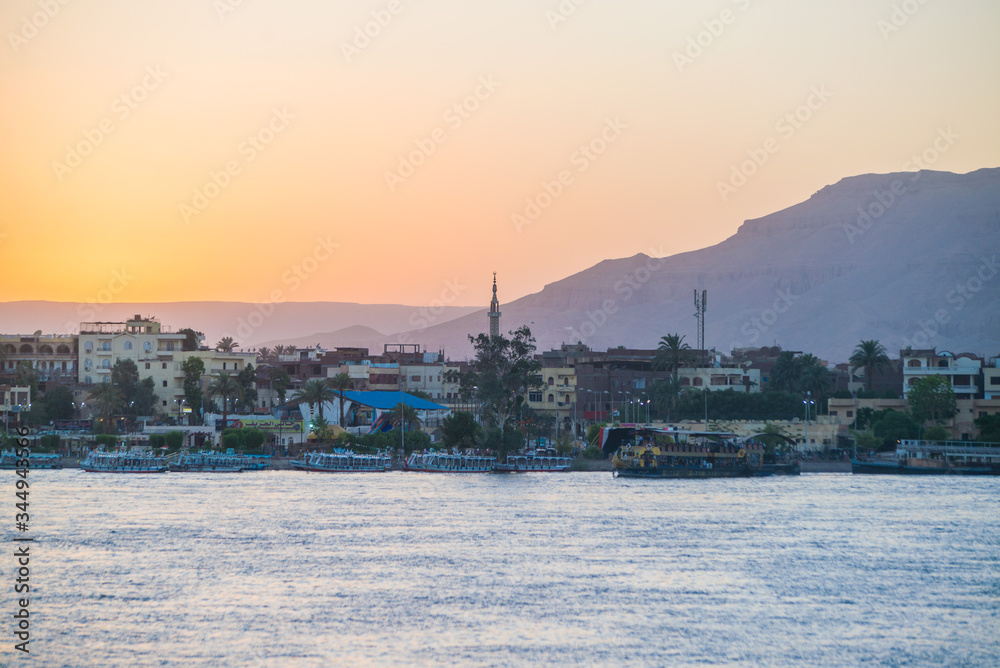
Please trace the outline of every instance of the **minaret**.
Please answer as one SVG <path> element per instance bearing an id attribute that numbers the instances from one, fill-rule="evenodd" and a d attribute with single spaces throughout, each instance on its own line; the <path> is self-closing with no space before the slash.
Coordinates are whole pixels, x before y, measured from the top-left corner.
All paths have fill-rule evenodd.
<path id="1" fill-rule="evenodd" d="M 499 302 L 497 296 L 496 273 L 494 271 L 493 291 L 493 295 L 490 306 L 490 310 L 488 314 L 490 327 L 490 337 L 500 336 L 500 319 L 501 313 L 499 309 Z"/>

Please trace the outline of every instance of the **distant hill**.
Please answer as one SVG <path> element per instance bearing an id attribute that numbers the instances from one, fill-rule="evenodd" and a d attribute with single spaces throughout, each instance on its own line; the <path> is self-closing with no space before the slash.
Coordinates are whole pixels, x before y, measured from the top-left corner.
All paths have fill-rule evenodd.
<path id="1" fill-rule="evenodd" d="M 708 290 L 706 345 L 728 353 L 733 347 L 779 344 L 788 349 L 808 351 L 830 361 L 846 361 L 860 339 L 878 338 L 893 355 L 905 345 L 1000 355 L 1000 169 L 994 167 L 962 175 L 933 171 L 853 176 L 823 188 L 806 201 L 761 218 L 744 222 L 735 235 L 712 247 L 663 258 L 642 255 L 606 261 L 547 286 L 539 292 L 501 305 L 503 331 L 529 323 L 541 350 L 580 340 L 596 349 L 618 346 L 654 347 L 663 334 L 678 332 L 695 346 L 693 290 Z M 81 320 L 122 320 L 135 314 L 156 315 L 165 325 L 203 330 L 210 344 L 229 334 L 246 348 L 277 344 L 363 346 L 379 352 L 385 343 L 418 343 L 459 360 L 472 354 L 467 336 L 488 330 L 485 307 L 446 307 L 433 326 L 412 328 L 425 323 L 417 307 L 320 302 L 279 304 L 271 308 L 233 302 L 187 302 L 97 305 L 45 302 L 0 302 L 0 332 L 17 333 L 73 331 Z"/>
<path id="2" fill-rule="evenodd" d="M 781 344 L 785 349 L 804 350 L 831 361 L 846 361 L 860 339 L 879 339 L 893 355 L 905 345 L 1000 355 L 1000 170 L 994 167 L 962 175 L 932 171 L 854 176 L 823 188 L 803 203 L 743 224 L 735 235 L 715 246 L 666 258 L 634 257 L 605 261 L 503 306 L 502 330 L 530 323 L 542 351 L 566 342 L 582 341 L 598 349 L 617 346 L 654 347 L 663 334 L 679 332 L 695 346 L 694 290 L 708 289 L 706 345 L 729 353 L 733 347 Z M 460 357 L 471 352 L 466 335 L 487 329 L 484 310 L 420 331 L 420 339 Z"/>

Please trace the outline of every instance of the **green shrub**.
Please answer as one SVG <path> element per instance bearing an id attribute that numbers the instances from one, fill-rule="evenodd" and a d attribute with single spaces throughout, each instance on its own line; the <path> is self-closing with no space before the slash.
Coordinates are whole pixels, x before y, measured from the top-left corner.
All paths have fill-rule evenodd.
<path id="1" fill-rule="evenodd" d="M 163 437 L 167 448 L 171 451 L 177 451 L 184 445 L 184 431 L 173 430 L 166 433 Z"/>

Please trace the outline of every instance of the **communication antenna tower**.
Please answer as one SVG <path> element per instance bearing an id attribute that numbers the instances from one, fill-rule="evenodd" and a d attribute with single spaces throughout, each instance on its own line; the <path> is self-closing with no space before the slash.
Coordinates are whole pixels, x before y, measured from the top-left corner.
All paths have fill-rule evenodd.
<path id="1" fill-rule="evenodd" d="M 707 309 L 707 290 L 702 290 L 700 297 L 697 288 L 694 291 L 694 303 L 696 311 L 695 315 L 697 323 L 697 347 L 699 351 L 699 355 L 703 355 L 705 348 L 704 335 L 705 313 Z"/>

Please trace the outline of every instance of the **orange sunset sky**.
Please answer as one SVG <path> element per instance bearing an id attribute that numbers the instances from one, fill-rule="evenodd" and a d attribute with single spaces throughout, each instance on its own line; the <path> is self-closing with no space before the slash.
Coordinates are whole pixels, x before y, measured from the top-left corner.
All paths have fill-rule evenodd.
<path id="1" fill-rule="evenodd" d="M 953 138 L 928 167 L 959 172 L 1000 165 L 1000 4 L 994 0 L 688 1 L 608 0 L 386 0 L 355 2 L 308 0 L 5 0 L 0 6 L 0 143 L 0 259 L 4 268 L 0 300 L 86 301 L 125 273 L 116 301 L 269 300 L 277 289 L 284 300 L 427 304 L 445 294 L 457 305 L 487 304 L 493 270 L 499 273 L 502 301 L 510 301 L 600 261 L 642 252 L 663 256 L 711 245 L 733 234 L 742 222 L 789 206 L 848 175 L 916 169 L 910 158 L 930 150 L 943 131 Z M 744 183 L 720 193 L 735 167 L 755 157 Z"/>

